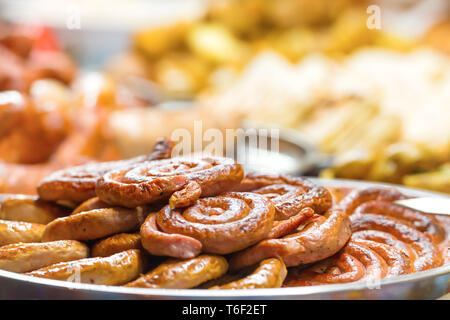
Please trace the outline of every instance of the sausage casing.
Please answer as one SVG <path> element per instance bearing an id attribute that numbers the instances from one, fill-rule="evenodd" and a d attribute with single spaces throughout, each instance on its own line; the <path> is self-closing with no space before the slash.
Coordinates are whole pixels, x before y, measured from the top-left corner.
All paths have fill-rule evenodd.
<path id="1" fill-rule="evenodd" d="M 217 278 L 226 273 L 228 266 L 226 259 L 220 256 L 210 255 L 203 255 L 187 260 L 170 259 L 153 270 L 125 286 L 132 287 L 157 288 L 186 289 L 195 287 L 206 281 Z"/>
<path id="2" fill-rule="evenodd" d="M 0 248 L 0 269 L 10 271 L 22 273 L 27 272 L 41 268 L 58 263 L 86 258 L 89 256 L 89 250 L 87 246 L 80 242 L 72 240 L 63 240 L 44 243 L 22 243 L 7 245 Z"/>
<path id="3" fill-rule="evenodd" d="M 20 195 L 11 195 L 2 202 L 0 209 L 0 219 L 27 222 L 33 223 L 46 224 L 57 218 L 68 215 L 67 209 L 53 203 L 41 200 L 34 196 Z"/>
<path id="4" fill-rule="evenodd" d="M 132 249 L 142 249 L 141 240 L 141 236 L 137 233 L 132 234 L 124 233 L 120 233 L 99 241 L 94 244 L 92 248 L 92 256 L 96 256 L 105 257 L 120 252 Z"/>
<path id="5" fill-rule="evenodd" d="M 72 215 L 54 220 L 46 226 L 44 233 L 42 237 L 43 241 L 66 240 L 81 240 L 81 241 L 98 239 L 121 232 L 126 232 L 134 230 L 138 228 L 145 218 L 143 208 L 129 209 L 114 207 L 116 208 L 109 208 L 97 209 Z"/>
<path id="6" fill-rule="evenodd" d="M 271 258 L 262 261 L 257 269 L 253 273 L 246 277 L 242 279 L 235 281 L 229 283 L 221 286 L 216 286 L 209 289 L 245 289 L 268 288 L 276 288 L 281 287 L 285 278 L 287 274 L 287 270 L 285 265 L 281 259 L 275 258 Z"/>
<path id="7" fill-rule="evenodd" d="M 40 242 L 43 233 L 46 225 L 33 223 L 14 221 L 0 220 L 0 246 L 22 242 Z"/>
<path id="8" fill-rule="evenodd" d="M 109 257 L 95 258 L 90 258 L 60 263 L 56 264 L 30 272 L 25 274 L 32 276 L 51 279 L 93 284 L 106 285 L 121 285 L 137 278 L 143 269 L 143 260 L 140 250 L 129 250 L 118 253 Z"/>

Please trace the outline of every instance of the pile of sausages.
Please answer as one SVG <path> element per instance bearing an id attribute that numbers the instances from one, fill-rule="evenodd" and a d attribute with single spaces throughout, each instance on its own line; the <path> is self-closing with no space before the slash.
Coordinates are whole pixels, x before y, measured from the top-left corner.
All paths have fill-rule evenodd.
<path id="1" fill-rule="evenodd" d="M 437 267 L 448 262 L 450 223 L 447 218 L 438 218 L 395 206 L 392 202 L 405 197 L 395 190 L 379 189 L 354 190 L 343 197 L 343 190 L 319 186 L 306 179 L 294 177 L 265 175 L 245 175 L 241 165 L 230 159 L 212 156 L 196 158 L 170 158 L 173 143 L 161 139 L 150 155 L 120 161 L 84 165 L 56 172 L 41 181 L 38 190 L 39 197 L 3 195 L 0 215 L 0 268 L 37 277 L 96 284 L 151 288 L 253 289 L 326 284 L 378 279 Z"/>

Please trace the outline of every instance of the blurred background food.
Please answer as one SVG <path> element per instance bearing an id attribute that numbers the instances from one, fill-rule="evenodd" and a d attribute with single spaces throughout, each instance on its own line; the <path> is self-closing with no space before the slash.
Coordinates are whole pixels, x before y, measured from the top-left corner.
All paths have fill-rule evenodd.
<path id="1" fill-rule="evenodd" d="M 178 98 L 190 98 L 204 90 L 229 85 L 253 58 L 263 51 L 272 50 L 281 54 L 294 64 L 308 54 L 314 52 L 323 52 L 337 58 L 351 52 L 360 47 L 369 45 L 393 47 L 402 50 L 406 50 L 412 47 L 412 41 L 366 28 L 368 2 L 357 0 L 314 1 L 302 0 L 284 0 L 278 1 L 256 0 L 231 1 L 212 1 L 203 18 L 192 21 L 182 21 L 161 27 L 140 30 L 133 37 L 132 48 L 130 52 L 115 57 L 109 71 L 121 75 L 126 70 L 133 74 L 144 75 L 156 83 L 169 95 Z"/>
<path id="2" fill-rule="evenodd" d="M 334 156 L 332 167 L 323 170 L 321 176 L 329 178 L 347 178 L 391 182 L 417 186 L 414 174 L 436 169 L 450 161 L 450 60 L 442 54 L 424 49 L 404 53 L 375 49 L 363 49 L 338 62 L 322 55 L 310 55 L 294 66 L 281 56 L 273 54 L 261 55 L 251 63 L 234 84 L 223 92 L 205 97 L 201 101 L 205 109 L 214 108 L 222 113 L 241 113 L 243 117 L 265 122 L 273 122 L 280 125 L 297 129 L 317 145 L 321 151 Z M 429 189 L 446 191 L 448 187 L 447 183 L 437 182 L 426 184 Z"/>
<path id="3" fill-rule="evenodd" d="M 243 127 L 243 120 L 295 131 L 306 141 L 316 147 L 315 169 L 298 173 L 315 174 L 329 178 L 346 178 L 388 182 L 450 193 L 450 2 L 446 0 L 288 0 L 118 1 L 111 3 L 103 0 L 62 2 L 49 0 L 33 1 L 0 1 L 0 162 L 0 191 L 32 193 L 38 180 L 47 173 L 63 167 L 80 163 L 126 158 L 147 152 L 159 136 L 170 136 L 178 128 L 193 133 L 196 121 L 201 120 L 203 132 L 210 128 L 227 129 Z"/>

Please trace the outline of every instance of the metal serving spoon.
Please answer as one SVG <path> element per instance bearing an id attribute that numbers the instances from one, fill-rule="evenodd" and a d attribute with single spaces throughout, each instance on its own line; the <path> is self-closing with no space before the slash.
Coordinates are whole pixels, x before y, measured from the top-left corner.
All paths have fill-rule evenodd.
<path id="1" fill-rule="evenodd" d="M 445 198 L 423 197 L 418 198 L 414 198 L 394 201 L 394 203 L 401 206 L 408 208 L 426 213 L 440 215 L 450 215 L 450 198 Z"/>

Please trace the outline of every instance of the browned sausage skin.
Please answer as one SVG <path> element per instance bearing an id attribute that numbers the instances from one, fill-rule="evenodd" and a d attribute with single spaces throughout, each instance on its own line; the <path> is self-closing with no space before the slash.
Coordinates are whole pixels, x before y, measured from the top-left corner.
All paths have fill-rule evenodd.
<path id="1" fill-rule="evenodd" d="M 191 204 L 200 196 L 204 197 L 216 195 L 236 187 L 243 178 L 243 168 L 232 159 L 216 157 L 205 157 L 200 159 L 192 158 L 177 158 L 161 160 L 126 166 L 118 170 L 108 171 L 97 183 L 96 192 L 100 199 L 111 204 L 132 207 L 152 203 L 169 198 L 173 193 L 178 192 L 171 201 L 172 205 L 181 207 L 181 203 Z M 183 194 L 179 192 L 182 188 L 189 188 Z M 189 184 L 190 180 L 197 184 Z"/>
<path id="2" fill-rule="evenodd" d="M 84 244 L 80 242 L 72 240 L 64 240 L 60 241 L 56 241 L 40 243 L 20 243 L 8 245 L 0 247 L 0 269 L 16 272 L 27 272 L 61 262 L 81 259 L 89 257 L 89 248 Z"/>
<path id="3" fill-rule="evenodd" d="M 41 224 L 24 222 L 14 221 L 0 220 L 0 246 L 22 242 L 40 242 L 46 225 Z"/>
<path id="4" fill-rule="evenodd" d="M 66 240 L 79 240 L 84 241 L 97 239 L 112 235 L 117 233 L 137 230 L 145 219 L 147 213 L 146 209 L 140 207 L 133 209 L 114 207 L 110 208 L 96 209 L 71 215 L 63 218 L 56 219 L 47 225 L 42 236 L 43 241 Z"/>
<path id="5" fill-rule="evenodd" d="M 94 197 L 83 202 L 75 208 L 71 214 L 75 214 L 87 211 L 89 211 L 97 209 L 109 208 L 112 206 L 102 201 L 97 197 Z"/>
<path id="6" fill-rule="evenodd" d="M 160 254 L 178 257 L 188 257 L 197 255 L 201 251 L 222 254 L 226 254 L 241 250 L 266 238 L 271 231 L 274 219 L 274 208 L 270 201 L 263 196 L 257 194 L 229 192 L 217 197 L 204 198 L 197 201 L 196 204 L 183 210 L 173 209 L 167 206 L 154 215 L 150 216 L 140 229 L 144 248 L 152 254 L 158 255 Z"/>
<path id="7" fill-rule="evenodd" d="M 355 232 L 363 230 L 376 230 L 386 232 L 392 235 L 403 242 L 409 245 L 415 251 L 416 255 L 414 262 L 414 267 L 416 271 L 424 270 L 440 266 L 443 262 L 442 257 L 438 248 L 426 235 L 394 218 L 375 214 L 356 214 L 351 216 L 352 228 Z"/>
<path id="8" fill-rule="evenodd" d="M 141 240 L 141 236 L 137 233 L 131 233 L 133 234 L 125 233 L 120 233 L 104 239 L 97 242 L 92 246 L 92 256 L 106 257 L 114 254 L 120 252 L 132 249 L 142 249 Z"/>
<path id="9" fill-rule="evenodd" d="M 3 195 L 0 201 L 0 219 L 16 221 L 30 222 L 31 223 L 46 224 L 57 218 L 69 215 L 69 210 L 54 203 L 39 199 L 35 196 L 25 195 Z"/>
<path id="10" fill-rule="evenodd" d="M 291 270 L 285 282 L 285 286 L 305 286 L 325 284 L 343 283 L 359 281 L 374 281 L 379 280 L 387 276 L 394 276 L 413 272 L 414 268 L 406 255 L 399 250 L 390 246 L 370 240 L 351 240 L 346 246 L 341 253 L 336 256 L 320 262 L 313 266 L 305 270 L 300 271 L 295 269 Z"/>
<path id="11" fill-rule="evenodd" d="M 339 251 L 349 239 L 351 235 L 350 221 L 347 215 L 338 210 L 332 210 L 322 216 L 318 216 L 301 229 L 301 227 L 295 232 L 279 239 L 270 239 L 264 240 L 254 246 L 232 255 L 230 262 L 230 268 L 234 270 L 240 269 L 254 264 L 267 258 L 274 257 L 280 257 L 288 267 L 314 262 L 327 258 Z"/>
<path id="12" fill-rule="evenodd" d="M 122 285 L 137 278 L 143 272 L 143 259 L 140 250 L 129 250 L 121 252 L 108 257 L 103 257 L 89 258 L 67 262 L 59 263 L 27 273 L 25 274 L 31 276 L 51 279 L 93 284 L 108 285 Z"/>
<path id="13" fill-rule="evenodd" d="M 339 203 L 339 207 L 346 213 L 350 215 L 354 213 L 357 208 L 364 203 L 370 201 L 382 201 L 391 202 L 393 201 L 408 198 L 400 192 L 394 189 L 374 188 L 368 188 L 366 189 L 356 189 L 351 192 Z"/>
<path id="14" fill-rule="evenodd" d="M 97 163 L 93 163 L 65 169 L 55 172 L 41 181 L 37 189 L 39 196 L 43 199 L 52 201 L 61 200 L 70 200 L 80 202 L 85 201 L 96 196 L 95 189 L 97 182 L 105 173 L 138 163 L 160 159 L 165 159 L 171 156 L 171 153 L 174 143 L 167 139 L 161 139 L 156 144 L 151 154 L 147 156 L 141 156 L 127 160 Z"/>
<path id="15" fill-rule="evenodd" d="M 443 264 L 448 254 L 448 241 L 450 230 L 449 224 L 443 223 L 439 218 L 395 205 L 393 201 L 406 198 L 402 193 L 392 189 L 368 188 L 370 189 L 352 190 L 337 206 L 341 210 L 347 212 L 350 216 L 352 231 L 352 237 L 343 250 L 334 256 L 302 270 L 293 268 L 290 272 L 284 285 L 289 286 L 317 285 L 321 284 L 379 280 L 383 278 L 405 274 L 437 267 Z M 443 246 L 446 250 L 442 251 Z"/>
<path id="16" fill-rule="evenodd" d="M 354 214 L 360 213 L 362 214 L 367 213 L 378 214 L 392 217 L 400 220 L 414 228 L 429 235 L 438 242 L 444 241 L 445 235 L 445 230 L 443 227 L 433 215 L 429 215 L 416 211 L 395 205 L 389 202 L 377 201 L 372 200 L 361 204 L 354 212 Z"/>
<path id="17" fill-rule="evenodd" d="M 206 281 L 219 277 L 227 272 L 228 266 L 226 259 L 220 256 L 210 255 L 203 255 L 187 260 L 170 259 L 153 270 L 125 286 L 130 287 L 155 288 L 186 289 L 195 287 Z"/>
<path id="18" fill-rule="evenodd" d="M 310 208 L 304 208 L 298 214 L 291 217 L 285 220 L 279 221 L 275 221 L 273 227 L 271 231 L 266 238 L 270 239 L 274 239 L 282 237 L 289 234 L 293 232 L 302 224 L 314 216 L 314 210 Z"/>
<path id="19" fill-rule="evenodd" d="M 269 288 L 276 288 L 281 287 L 285 278 L 287 274 L 287 270 L 285 265 L 282 260 L 275 258 L 272 258 L 261 261 L 257 269 L 250 275 L 242 279 L 238 280 L 219 286 L 215 286 L 209 289 L 246 289 Z"/>
<path id="20" fill-rule="evenodd" d="M 326 188 L 316 185 L 307 179 L 295 177 L 291 177 L 282 175 L 262 175 L 248 174 L 243 180 L 237 189 L 240 191 L 250 191 L 264 195 L 270 199 L 274 204 L 276 211 L 276 220 L 285 220 L 297 214 L 303 209 L 308 207 L 313 209 L 318 214 L 323 213 L 330 209 L 332 204 L 332 197 L 330 193 Z"/>

